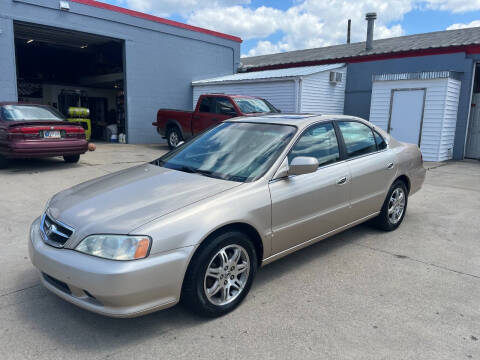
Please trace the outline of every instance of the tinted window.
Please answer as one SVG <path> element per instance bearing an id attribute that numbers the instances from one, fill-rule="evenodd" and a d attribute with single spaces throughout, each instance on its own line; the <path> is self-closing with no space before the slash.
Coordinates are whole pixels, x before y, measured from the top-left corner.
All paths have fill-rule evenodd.
<path id="1" fill-rule="evenodd" d="M 200 104 L 199 111 L 201 112 L 215 112 L 213 111 L 212 111 L 211 100 L 211 98 L 207 97 L 203 97 Z"/>
<path id="2" fill-rule="evenodd" d="M 313 157 L 317 158 L 320 166 L 336 162 L 340 157 L 338 144 L 334 128 L 332 123 L 326 123 L 313 126 L 304 132 L 289 154 L 289 163 L 296 157 L 301 156 Z"/>
<path id="3" fill-rule="evenodd" d="M 342 133 L 346 147 L 348 157 L 354 157 L 367 154 L 373 152 L 377 151 L 375 139 L 372 130 L 367 126 L 359 122 L 338 122 L 339 127 Z"/>
<path id="4" fill-rule="evenodd" d="M 217 113 L 221 114 L 230 115 L 236 114 L 236 112 L 231 101 L 227 98 L 216 98 L 216 103 Z"/>
<path id="5" fill-rule="evenodd" d="M 261 176 L 269 169 L 292 138 L 296 132 L 296 128 L 292 126 L 271 124 L 262 124 L 231 122 L 225 122 L 205 132 L 192 140 L 168 153 L 158 160 L 154 161 L 154 164 L 168 168 L 191 173 L 196 173 L 206 176 L 241 182 L 253 181 Z"/>
<path id="6" fill-rule="evenodd" d="M 263 113 L 278 112 L 278 110 L 276 109 L 266 101 L 262 99 L 252 98 L 234 98 L 235 102 L 239 108 L 244 114 L 251 113 Z"/>
<path id="7" fill-rule="evenodd" d="M 387 146 L 385 139 L 381 136 L 378 132 L 374 131 L 374 134 L 378 150 L 382 150 L 386 148 Z"/>

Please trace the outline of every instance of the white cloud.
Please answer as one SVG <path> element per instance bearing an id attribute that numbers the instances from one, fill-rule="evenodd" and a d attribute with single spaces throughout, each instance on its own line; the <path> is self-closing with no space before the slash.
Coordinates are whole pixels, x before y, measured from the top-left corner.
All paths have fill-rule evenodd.
<path id="1" fill-rule="evenodd" d="M 480 0 L 426 0 L 420 2 L 424 4 L 430 9 L 448 11 L 455 13 L 462 13 L 470 11 L 480 10 Z"/>
<path id="2" fill-rule="evenodd" d="M 400 24 L 405 14 L 415 9 L 432 9 L 455 13 L 480 10 L 480 0 L 322 0 L 292 0 L 293 5 L 285 10 L 264 6 L 253 8 L 249 6 L 250 0 L 165 0 L 109 0 L 137 10 L 164 16 L 180 15 L 190 24 L 238 36 L 245 40 L 258 39 L 256 46 L 248 52 L 249 56 L 299 49 L 326 46 L 346 42 L 347 19 L 352 19 L 352 42 L 365 41 L 366 31 L 365 13 L 374 11 L 378 14 L 374 35 L 376 39 L 404 35 L 404 30 Z M 280 40 L 274 42 L 264 39 L 276 33 L 281 34 Z M 470 24 L 455 24 L 450 27 L 475 26 L 475 21 Z"/>
<path id="3" fill-rule="evenodd" d="M 468 28 L 473 27 L 480 27 L 480 20 L 474 20 L 474 21 L 464 24 L 466 23 L 459 23 L 453 24 L 446 29 L 447 30 L 452 30 Z"/>

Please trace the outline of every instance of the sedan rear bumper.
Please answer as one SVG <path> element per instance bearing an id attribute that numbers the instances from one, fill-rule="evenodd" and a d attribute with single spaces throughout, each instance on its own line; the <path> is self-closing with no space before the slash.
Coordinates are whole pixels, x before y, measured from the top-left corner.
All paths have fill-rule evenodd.
<path id="1" fill-rule="evenodd" d="M 33 158 L 44 157 L 63 156 L 83 154 L 88 150 L 88 142 L 84 139 L 70 139 L 68 140 L 48 141 L 36 140 L 18 141 L 10 143 L 7 152 L 3 155 L 9 158 Z"/>
<path id="2" fill-rule="evenodd" d="M 114 261 L 91 256 L 67 249 L 58 249 L 45 244 L 41 238 L 39 231 L 39 218 L 32 225 L 30 233 L 29 250 L 30 259 L 34 265 L 42 274 L 42 282 L 45 287 L 62 298 L 80 307 L 100 314 L 112 317 L 135 317 L 175 305 L 179 300 L 184 275 L 194 247 L 187 247 L 160 254 L 153 254 L 145 259 L 130 261 Z"/>

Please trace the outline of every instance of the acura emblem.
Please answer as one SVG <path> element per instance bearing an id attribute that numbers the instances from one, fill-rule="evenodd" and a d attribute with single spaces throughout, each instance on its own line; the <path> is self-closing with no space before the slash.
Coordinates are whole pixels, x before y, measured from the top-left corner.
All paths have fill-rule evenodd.
<path id="1" fill-rule="evenodd" d="M 49 236 L 56 231 L 57 231 L 57 227 L 53 224 L 51 224 L 46 231 L 46 232 L 47 237 L 51 237 Z"/>

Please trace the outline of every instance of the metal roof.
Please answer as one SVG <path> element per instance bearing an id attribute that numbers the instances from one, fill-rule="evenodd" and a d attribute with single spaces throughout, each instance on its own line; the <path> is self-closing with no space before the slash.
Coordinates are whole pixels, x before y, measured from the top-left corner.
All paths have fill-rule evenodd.
<path id="1" fill-rule="evenodd" d="M 241 58 L 241 70 L 246 71 L 264 67 L 277 66 L 300 63 L 326 61 L 343 61 L 349 58 L 404 52 L 472 45 L 480 45 L 480 27 L 443 31 L 406 36 L 376 40 L 373 43 L 373 48 L 367 52 L 365 46 L 365 42 L 338 45 L 320 48 L 309 49 L 266 55 Z"/>
<path id="2" fill-rule="evenodd" d="M 270 70 L 242 73 L 201 80 L 192 82 L 193 85 L 198 85 L 227 82 L 248 81 L 255 80 L 279 78 L 291 78 L 310 75 L 321 72 L 328 71 L 346 66 L 342 63 L 341 63 L 339 64 L 335 64 L 311 66 L 291 68 Z"/>

